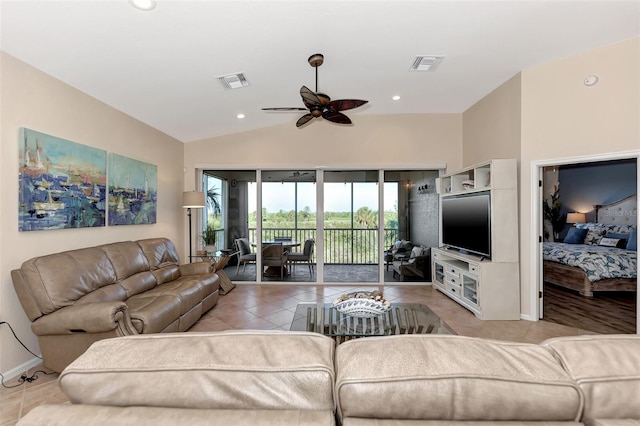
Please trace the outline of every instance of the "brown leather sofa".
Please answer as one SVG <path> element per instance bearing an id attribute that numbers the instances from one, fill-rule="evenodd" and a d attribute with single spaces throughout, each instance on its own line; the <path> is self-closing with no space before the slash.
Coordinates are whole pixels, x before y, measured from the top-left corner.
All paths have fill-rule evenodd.
<path id="1" fill-rule="evenodd" d="M 333 340 L 320 334 L 299 332 L 234 331 L 230 332 L 142 335 L 99 341 L 64 370 L 58 383 L 72 403 L 64 405 L 42 405 L 31 411 L 18 422 L 19 426 L 134 424 L 138 426 L 189 425 L 304 425 L 389 426 L 412 425 L 448 426 L 461 425 L 563 425 L 620 426 L 640 424 L 640 335 L 602 335 L 555 338 L 536 345 L 448 335 L 405 335 L 356 339 L 336 346 Z"/>
<path id="2" fill-rule="evenodd" d="M 184 331 L 193 325 L 202 315 L 216 304 L 219 296 L 219 279 L 208 262 L 181 265 L 174 245 L 168 238 L 153 238 L 136 241 L 119 242 L 32 258 L 23 263 L 21 268 L 11 272 L 13 283 L 21 304 L 32 323 L 32 330 L 38 337 L 45 366 L 59 373 L 93 343 L 101 339 L 140 334 Z"/>

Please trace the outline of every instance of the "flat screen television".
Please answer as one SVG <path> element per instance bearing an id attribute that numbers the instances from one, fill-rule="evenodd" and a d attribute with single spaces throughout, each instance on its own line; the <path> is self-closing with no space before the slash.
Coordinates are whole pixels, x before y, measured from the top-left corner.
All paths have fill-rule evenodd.
<path id="1" fill-rule="evenodd" d="M 476 254 L 487 258 L 491 258 L 491 206 L 489 193 L 476 193 L 472 194 L 442 198 L 441 206 L 442 212 L 442 242 L 444 246 L 455 248 L 461 251 Z"/>

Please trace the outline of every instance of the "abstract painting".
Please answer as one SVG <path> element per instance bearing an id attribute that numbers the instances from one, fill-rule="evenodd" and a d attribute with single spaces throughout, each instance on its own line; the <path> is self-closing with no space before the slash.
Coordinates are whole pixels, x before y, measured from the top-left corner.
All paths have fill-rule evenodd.
<path id="1" fill-rule="evenodd" d="M 109 210 L 108 225 L 120 225 L 151 224 L 156 223 L 157 195 L 157 166 L 112 153 L 109 153 L 109 194 L 108 205 Z"/>
<path id="2" fill-rule="evenodd" d="M 19 142 L 19 230 L 24 231 L 105 226 L 106 208 L 106 151 L 73 142 L 22 127 Z"/>

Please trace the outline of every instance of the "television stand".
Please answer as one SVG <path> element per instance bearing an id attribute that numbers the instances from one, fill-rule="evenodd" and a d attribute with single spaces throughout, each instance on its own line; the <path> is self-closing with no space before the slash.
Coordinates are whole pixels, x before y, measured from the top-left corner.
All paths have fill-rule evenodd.
<path id="1" fill-rule="evenodd" d="M 440 248 L 432 248 L 432 286 L 471 311 L 479 318 L 485 320 L 520 320 L 520 286 L 518 204 L 518 182 L 517 159 L 494 159 L 443 175 L 437 179 L 436 186 L 440 199 L 440 210 L 444 222 L 446 213 L 442 206 L 453 198 L 463 198 L 489 194 L 489 242 L 487 251 L 481 250 L 477 256 L 468 250 L 474 246 L 459 245 L 463 250 L 446 249 L 450 241 L 444 240 L 441 229 L 439 241 Z M 458 226 L 455 221 L 449 222 L 453 229 L 462 228 L 466 225 L 462 219 Z M 467 214 L 472 218 L 473 212 Z M 462 233 L 464 229 L 456 229 Z"/>
<path id="2" fill-rule="evenodd" d="M 444 249 L 432 248 L 432 285 L 437 289 L 455 301 L 473 312 L 480 320 L 520 320 L 520 304 L 518 278 L 519 274 L 519 266 L 517 262 L 493 262 L 482 257 Z"/>

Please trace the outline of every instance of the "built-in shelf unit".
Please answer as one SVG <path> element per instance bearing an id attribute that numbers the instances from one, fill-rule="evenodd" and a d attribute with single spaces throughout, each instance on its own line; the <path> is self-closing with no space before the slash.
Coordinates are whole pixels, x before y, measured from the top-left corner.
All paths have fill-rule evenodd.
<path id="1" fill-rule="evenodd" d="M 467 253 L 442 245 L 442 234 L 440 238 L 440 247 L 432 249 L 432 283 L 434 287 L 471 311 L 479 318 L 485 320 L 520 320 L 519 238 L 518 231 L 517 161 L 513 159 L 496 159 L 488 162 L 469 167 L 452 174 L 441 176 L 436 183 L 441 199 L 465 194 L 490 193 L 490 222 L 491 254 L 490 258 Z"/>

